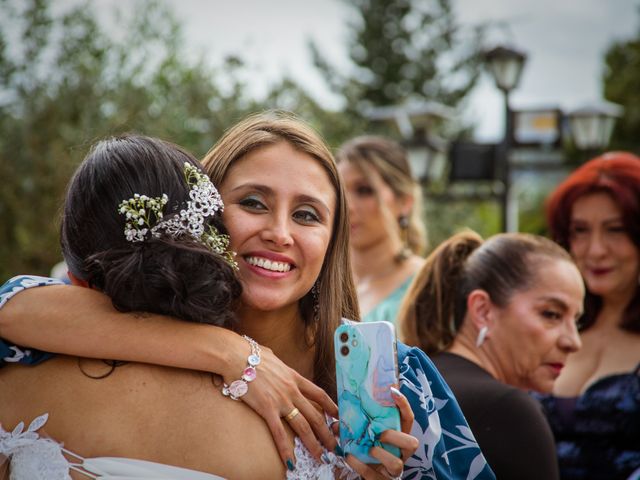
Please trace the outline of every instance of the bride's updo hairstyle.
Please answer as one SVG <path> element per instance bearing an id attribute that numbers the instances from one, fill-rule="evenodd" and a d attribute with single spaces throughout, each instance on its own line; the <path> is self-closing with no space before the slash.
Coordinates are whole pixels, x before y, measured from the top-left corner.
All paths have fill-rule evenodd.
<path id="1" fill-rule="evenodd" d="M 116 309 L 127 312 L 136 311 L 170 315 L 188 321 L 230 326 L 232 318 L 232 303 L 240 297 L 241 287 L 228 260 L 188 232 L 177 234 L 166 228 L 157 230 L 155 235 L 148 229 L 142 233 L 143 228 L 168 220 L 186 209 L 193 191 L 185 176 L 185 169 L 202 172 L 200 165 L 194 157 L 176 145 L 158 139 L 137 135 L 124 135 L 99 141 L 91 149 L 71 179 L 66 195 L 61 226 L 62 252 L 72 274 L 110 297 Z M 158 219 L 147 210 L 141 217 L 149 220 L 150 225 L 131 221 L 122 207 L 123 202 L 137 196 L 166 199 Z M 218 210 L 214 215 L 204 215 L 201 221 L 206 230 L 211 224 L 221 233 L 225 233 Z M 139 241 L 134 241 L 124 233 L 129 223 L 139 235 Z"/>

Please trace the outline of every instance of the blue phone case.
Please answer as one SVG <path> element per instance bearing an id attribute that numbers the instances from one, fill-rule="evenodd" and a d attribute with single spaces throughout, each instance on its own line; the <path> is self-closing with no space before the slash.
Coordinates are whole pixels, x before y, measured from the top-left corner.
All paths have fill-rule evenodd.
<path id="1" fill-rule="evenodd" d="M 392 323 L 390 322 L 346 323 L 337 328 L 334 337 L 337 389 L 340 424 L 340 443 L 345 454 L 352 454 L 364 463 L 374 464 L 381 463 L 367 453 L 372 446 L 380 446 L 396 456 L 402 456 L 399 448 L 383 444 L 379 440 L 380 433 L 390 429 L 400 430 L 400 415 L 390 392 L 390 386 L 398 387 L 398 375 L 395 333 Z"/>

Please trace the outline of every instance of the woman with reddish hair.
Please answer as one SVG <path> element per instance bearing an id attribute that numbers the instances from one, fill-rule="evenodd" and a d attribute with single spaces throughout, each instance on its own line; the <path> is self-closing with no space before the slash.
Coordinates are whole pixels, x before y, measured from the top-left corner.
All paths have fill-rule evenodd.
<path id="1" fill-rule="evenodd" d="M 576 170 L 556 188 L 547 201 L 546 210 L 548 224 L 553 238 L 570 252 L 584 279 L 586 290 L 584 313 L 580 321 L 582 349 L 571 355 L 554 387 L 554 394 L 541 399 L 555 435 L 562 478 L 617 479 L 638 478 L 632 474 L 640 474 L 640 197 L 640 157 L 624 152 L 611 152 L 591 160 Z"/>

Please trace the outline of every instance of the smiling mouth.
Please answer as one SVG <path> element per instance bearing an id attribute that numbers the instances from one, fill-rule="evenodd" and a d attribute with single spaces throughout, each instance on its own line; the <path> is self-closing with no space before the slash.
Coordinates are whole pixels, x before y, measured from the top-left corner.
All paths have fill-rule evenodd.
<path id="1" fill-rule="evenodd" d="M 266 270 L 277 272 L 287 272 L 291 270 L 292 266 L 291 264 L 284 262 L 280 262 L 267 259 L 259 257 L 245 257 L 245 261 L 250 265 L 265 269 Z"/>

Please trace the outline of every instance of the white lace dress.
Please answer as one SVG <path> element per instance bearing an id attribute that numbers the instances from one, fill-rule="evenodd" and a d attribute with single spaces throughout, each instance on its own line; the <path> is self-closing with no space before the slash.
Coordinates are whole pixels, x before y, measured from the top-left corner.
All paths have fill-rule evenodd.
<path id="1" fill-rule="evenodd" d="M 44 414 L 32 421 L 25 431 L 22 421 L 11 431 L 5 431 L 0 425 L 0 464 L 8 459 L 10 463 L 10 480 L 71 480 L 70 472 L 75 471 L 90 479 L 113 480 L 169 480 L 221 480 L 222 477 L 202 472 L 146 461 L 125 458 L 107 457 L 84 458 L 69 451 L 56 441 L 40 436 L 37 432 L 48 421 L 48 414 Z M 351 480 L 358 477 L 345 463 L 343 459 L 325 450 L 322 463 L 315 460 L 297 437 L 295 441 L 296 470 L 287 473 L 287 480 L 323 480 L 338 479 Z"/>

